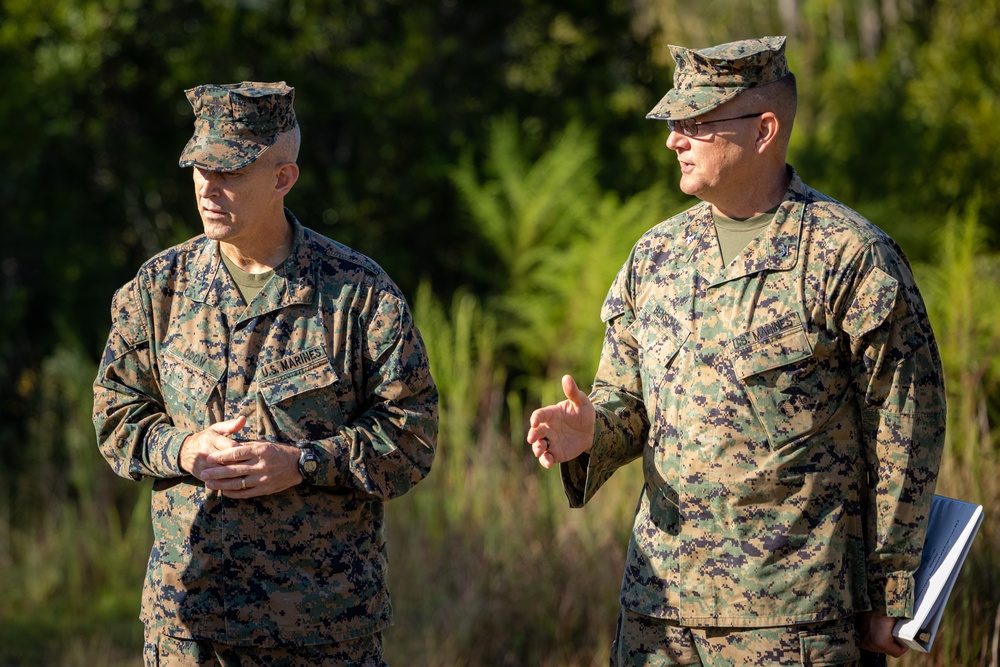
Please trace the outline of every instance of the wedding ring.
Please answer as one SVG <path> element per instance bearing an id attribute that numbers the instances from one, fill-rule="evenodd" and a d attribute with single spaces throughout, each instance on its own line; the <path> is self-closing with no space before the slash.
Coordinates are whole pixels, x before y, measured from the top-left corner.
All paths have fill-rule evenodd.
<path id="1" fill-rule="evenodd" d="M 246 478 L 244 477 L 242 478 L 241 479 L 241 490 L 246 490 L 247 488 L 246 482 Z"/>

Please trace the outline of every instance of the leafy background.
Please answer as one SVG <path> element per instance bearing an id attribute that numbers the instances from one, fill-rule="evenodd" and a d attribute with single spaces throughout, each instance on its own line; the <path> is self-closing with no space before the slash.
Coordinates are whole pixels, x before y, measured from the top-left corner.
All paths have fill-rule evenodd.
<path id="1" fill-rule="evenodd" d="M 175 165 L 192 125 L 182 90 L 208 81 L 285 80 L 297 88 L 296 106 L 304 131 L 303 176 L 287 202 L 304 223 L 377 259 L 405 290 L 429 347 L 442 398 L 442 429 L 436 466 L 424 484 L 389 505 L 390 577 L 397 622 L 385 635 L 392 665 L 604 665 L 618 608 L 617 591 L 641 472 L 623 468 L 586 510 L 568 510 L 556 475 L 539 470 L 523 443 L 526 417 L 534 407 L 559 398 L 558 376 L 569 371 L 587 386 L 600 350 L 599 306 L 613 275 L 642 231 L 693 203 L 678 192 L 676 163 L 664 146 L 665 126 L 642 118 L 671 84 L 670 44 L 700 47 L 752 36 L 784 33 L 802 96 L 790 158 L 807 183 L 853 206 L 897 238 L 915 267 L 944 354 L 950 403 L 948 445 L 938 491 L 983 504 L 987 515 L 931 656 L 908 654 L 899 664 L 997 665 L 1000 630 L 997 440 L 993 427 L 1000 407 L 999 117 L 1000 9 L 995 0 L 514 0 L 499 2 L 355 0 L 0 0 L 0 226 L 0 665 L 140 665 L 139 591 L 149 547 L 148 485 L 117 479 L 97 453 L 90 418 L 93 378 L 109 325 L 110 296 L 150 254 L 199 232 L 188 173 Z"/>

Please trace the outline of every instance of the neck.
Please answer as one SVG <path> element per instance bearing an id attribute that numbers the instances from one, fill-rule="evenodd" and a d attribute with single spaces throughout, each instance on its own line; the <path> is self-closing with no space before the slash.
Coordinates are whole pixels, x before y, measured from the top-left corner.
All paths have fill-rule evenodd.
<path id="1" fill-rule="evenodd" d="M 783 199 L 787 190 L 791 177 L 786 165 L 783 161 L 781 165 L 760 173 L 755 177 L 750 178 L 743 188 L 739 188 L 740 195 L 725 201 L 711 201 L 714 212 L 731 219 L 741 220 L 753 217 L 769 211 L 779 204 Z"/>
<path id="2" fill-rule="evenodd" d="M 280 218 L 260 228 L 252 238 L 241 239 L 235 243 L 220 241 L 220 250 L 239 268 L 249 273 L 261 273 L 274 269 L 290 255 L 294 241 L 294 226 L 287 221 L 282 210 Z"/>

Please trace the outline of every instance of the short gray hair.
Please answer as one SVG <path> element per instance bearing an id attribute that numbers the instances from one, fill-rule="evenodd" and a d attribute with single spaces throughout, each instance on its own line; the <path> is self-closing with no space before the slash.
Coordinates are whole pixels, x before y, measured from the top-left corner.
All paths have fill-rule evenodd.
<path id="1" fill-rule="evenodd" d="M 778 80 L 742 91 L 731 103 L 735 113 L 753 113 L 771 111 L 777 116 L 781 124 L 783 138 L 787 141 L 790 137 L 797 109 L 797 85 L 794 73 L 790 73 Z"/>

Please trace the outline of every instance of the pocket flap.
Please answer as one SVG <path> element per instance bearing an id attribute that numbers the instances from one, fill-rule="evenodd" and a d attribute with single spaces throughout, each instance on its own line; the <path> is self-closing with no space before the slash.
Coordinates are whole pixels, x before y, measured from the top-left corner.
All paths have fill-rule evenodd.
<path id="1" fill-rule="evenodd" d="M 870 270 L 856 291 L 854 299 L 844 316 L 842 327 L 847 334 L 853 337 L 859 337 L 875 329 L 888 319 L 895 305 L 898 289 L 898 281 L 890 275 L 876 267 Z"/>
<path id="2" fill-rule="evenodd" d="M 138 297 L 136 283 L 133 281 L 117 291 L 113 297 L 112 316 L 115 328 L 129 347 L 135 347 L 147 341 L 149 336 L 142 308 Z"/>
<path id="3" fill-rule="evenodd" d="M 325 353 L 320 357 L 283 373 L 258 380 L 259 391 L 268 405 L 272 406 L 299 395 L 329 386 L 337 382 L 339 377 Z"/>
<path id="4" fill-rule="evenodd" d="M 665 342 L 664 338 L 669 339 L 676 348 L 682 347 L 690 335 L 690 331 L 682 324 L 672 316 L 661 306 L 661 305 L 657 304 L 643 309 L 632 328 L 633 332 L 640 344 L 649 347 L 655 344 Z"/>
<path id="5" fill-rule="evenodd" d="M 644 308 L 629 328 L 630 333 L 636 340 L 640 348 L 649 358 L 652 364 L 646 363 L 644 367 L 651 367 L 663 368 L 671 364 L 673 359 L 682 348 L 691 334 L 682 324 L 670 315 L 662 307 L 658 306 Z"/>
<path id="6" fill-rule="evenodd" d="M 185 361 L 176 353 L 166 349 L 159 359 L 160 378 L 162 382 L 200 403 L 205 403 L 219 381 L 222 373 L 214 374 L 205 369 Z"/>
<path id="7" fill-rule="evenodd" d="M 810 667 L 819 667 L 849 664 L 853 664 L 860 659 L 861 655 L 858 646 L 858 636 L 848 627 L 833 628 L 829 633 L 800 633 L 801 664 Z"/>
<path id="8" fill-rule="evenodd" d="M 797 315 L 793 313 L 773 322 L 764 325 L 737 337 L 731 343 L 732 361 L 737 377 L 742 379 L 809 358 L 813 353 L 808 339 Z"/>

